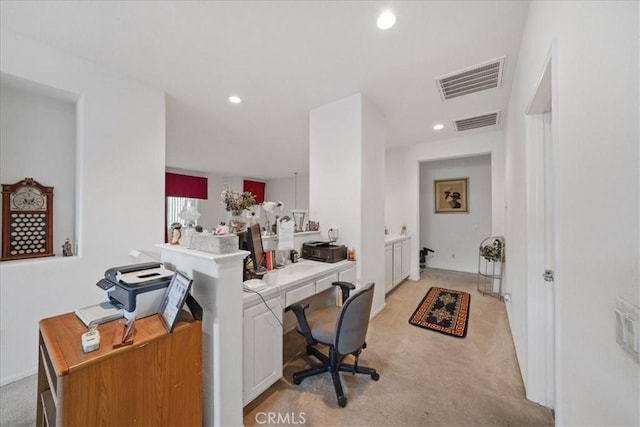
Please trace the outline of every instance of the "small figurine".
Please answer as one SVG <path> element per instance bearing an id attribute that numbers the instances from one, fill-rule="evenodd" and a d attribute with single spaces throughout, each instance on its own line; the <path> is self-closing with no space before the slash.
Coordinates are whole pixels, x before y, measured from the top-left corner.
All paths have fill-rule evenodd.
<path id="1" fill-rule="evenodd" d="M 225 223 L 226 222 L 220 222 L 220 223 L 217 227 L 214 234 L 217 235 L 224 235 L 228 234 L 228 228 Z"/>
<path id="2" fill-rule="evenodd" d="M 66 238 L 64 243 L 62 246 L 62 255 L 66 257 L 69 256 L 73 256 L 73 248 L 69 238 Z"/>
<path id="3" fill-rule="evenodd" d="M 171 237 L 170 244 L 174 245 L 178 245 L 181 237 L 182 236 L 181 227 L 182 229 L 182 224 L 178 222 L 173 222 L 170 227 L 171 231 Z"/>

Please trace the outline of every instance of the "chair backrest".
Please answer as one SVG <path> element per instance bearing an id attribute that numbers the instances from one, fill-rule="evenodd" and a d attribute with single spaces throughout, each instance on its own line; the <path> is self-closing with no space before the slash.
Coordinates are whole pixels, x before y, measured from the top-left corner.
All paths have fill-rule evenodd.
<path id="1" fill-rule="evenodd" d="M 369 283 L 351 296 L 343 305 L 341 312 L 336 325 L 334 346 L 338 353 L 345 355 L 355 352 L 362 347 L 366 338 L 374 292 L 374 283 Z"/>

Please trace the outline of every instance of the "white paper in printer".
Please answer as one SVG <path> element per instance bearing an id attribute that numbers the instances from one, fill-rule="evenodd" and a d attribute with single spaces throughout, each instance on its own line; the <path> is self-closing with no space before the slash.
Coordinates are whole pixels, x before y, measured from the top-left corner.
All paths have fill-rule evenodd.
<path id="1" fill-rule="evenodd" d="M 142 270 L 125 273 L 118 272 L 116 277 L 120 282 L 128 284 L 142 284 L 150 281 L 169 277 L 173 276 L 174 272 L 160 267 L 156 268 Z"/>

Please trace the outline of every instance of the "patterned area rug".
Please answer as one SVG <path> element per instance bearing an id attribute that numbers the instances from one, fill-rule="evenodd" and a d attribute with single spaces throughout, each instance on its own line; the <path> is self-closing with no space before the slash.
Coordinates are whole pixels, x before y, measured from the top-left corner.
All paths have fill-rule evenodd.
<path id="1" fill-rule="evenodd" d="M 461 338 L 466 336 L 469 312 L 470 297 L 469 293 L 441 288 L 435 287 L 431 287 L 409 320 L 409 324 Z"/>

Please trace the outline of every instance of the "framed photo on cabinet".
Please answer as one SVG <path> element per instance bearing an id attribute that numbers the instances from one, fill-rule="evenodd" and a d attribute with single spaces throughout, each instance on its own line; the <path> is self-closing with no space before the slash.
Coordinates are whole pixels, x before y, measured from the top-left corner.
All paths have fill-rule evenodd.
<path id="1" fill-rule="evenodd" d="M 468 176 L 461 178 L 454 178 L 438 180 L 434 180 L 434 213 L 469 213 L 468 184 Z"/>
<path id="2" fill-rule="evenodd" d="M 176 271 L 173 276 L 170 283 L 166 289 L 158 313 L 165 327 L 169 333 L 172 333 L 184 304 L 188 297 L 192 281 L 193 280 L 182 272 Z"/>

